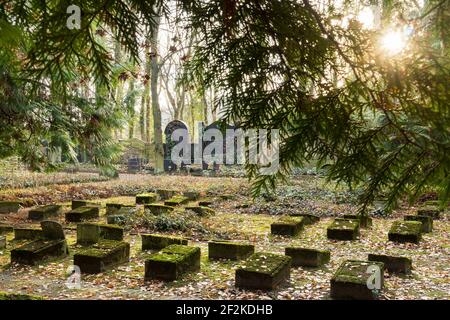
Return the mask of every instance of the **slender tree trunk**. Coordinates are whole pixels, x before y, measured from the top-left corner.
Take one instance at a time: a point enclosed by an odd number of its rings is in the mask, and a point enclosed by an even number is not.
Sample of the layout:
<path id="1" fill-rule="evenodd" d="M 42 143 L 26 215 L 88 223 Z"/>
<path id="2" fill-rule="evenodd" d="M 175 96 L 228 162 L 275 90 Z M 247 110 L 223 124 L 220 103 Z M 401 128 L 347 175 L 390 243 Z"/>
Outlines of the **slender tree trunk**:
<path id="1" fill-rule="evenodd" d="M 131 139 L 134 137 L 135 123 L 136 119 L 135 112 L 135 102 L 136 102 L 134 90 L 135 90 L 135 81 L 136 81 L 133 75 L 130 81 L 129 88 L 128 90 L 130 99 L 129 104 L 129 116 L 130 118 L 128 124 L 128 138 Z"/>
<path id="2" fill-rule="evenodd" d="M 158 46 L 158 38 L 160 22 L 160 18 L 159 16 L 155 18 L 155 24 L 154 29 L 152 33 L 151 50 L 151 93 L 153 114 L 154 130 L 154 146 L 155 168 L 155 173 L 163 172 L 164 168 L 163 163 L 164 159 L 164 155 L 162 133 L 162 120 L 161 111 L 159 103 L 158 90 L 158 86 L 159 70 L 157 44 Z"/>
<path id="3" fill-rule="evenodd" d="M 124 90 L 124 83 L 120 78 L 118 79 L 117 80 L 117 84 L 115 92 L 115 96 L 114 99 L 121 109 L 123 108 L 122 104 L 123 100 Z M 114 59 L 116 64 L 120 64 L 122 57 L 122 52 L 120 42 L 116 41 L 115 44 L 115 55 Z M 116 129 L 114 133 L 115 133 L 116 140 L 117 139 L 121 138 L 122 134 L 121 129 Z"/>

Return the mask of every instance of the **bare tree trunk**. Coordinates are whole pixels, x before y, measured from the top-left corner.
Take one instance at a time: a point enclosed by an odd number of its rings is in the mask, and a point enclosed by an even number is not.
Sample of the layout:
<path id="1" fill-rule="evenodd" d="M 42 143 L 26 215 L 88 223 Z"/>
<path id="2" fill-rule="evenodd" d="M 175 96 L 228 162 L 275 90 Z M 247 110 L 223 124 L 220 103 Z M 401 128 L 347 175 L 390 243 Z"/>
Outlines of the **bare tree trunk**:
<path id="1" fill-rule="evenodd" d="M 120 108 L 122 109 L 123 91 L 124 86 L 124 82 L 119 78 L 117 82 L 116 90 L 114 100 L 115 98 L 116 103 L 118 103 Z M 115 63 L 119 65 L 122 58 L 122 54 L 120 42 L 116 41 L 115 44 Z M 117 139 L 121 138 L 122 129 L 116 129 L 114 133 L 115 133 L 116 140 Z"/>
<path id="2" fill-rule="evenodd" d="M 129 107 L 129 116 L 130 118 L 128 124 L 128 138 L 131 139 L 134 137 L 135 123 L 136 119 L 135 110 L 135 102 L 136 102 L 134 90 L 135 90 L 135 81 L 136 81 L 133 75 L 132 76 L 132 80 L 131 78 L 128 90 L 129 94 L 129 100 L 130 98 L 128 109 Z"/>
<path id="3" fill-rule="evenodd" d="M 153 114 L 154 130 L 154 142 L 155 172 L 158 173 L 164 171 L 164 155 L 162 133 L 162 120 L 161 111 L 159 103 L 158 90 L 159 67 L 158 60 L 158 52 L 157 50 L 160 21 L 161 18 L 159 16 L 155 18 L 155 25 L 152 33 L 151 50 L 151 93 Z"/>
<path id="4" fill-rule="evenodd" d="M 141 139 L 146 142 L 150 141 L 149 131 L 148 126 L 149 122 L 148 117 L 149 119 L 149 111 L 147 108 L 150 98 L 150 73 L 151 69 L 150 56 L 150 52 L 147 47 L 145 51 L 146 60 L 144 68 L 145 77 L 144 84 L 144 88 L 141 99 L 140 120 L 140 129 Z M 149 41 L 146 41 L 146 46 L 149 45 Z"/>

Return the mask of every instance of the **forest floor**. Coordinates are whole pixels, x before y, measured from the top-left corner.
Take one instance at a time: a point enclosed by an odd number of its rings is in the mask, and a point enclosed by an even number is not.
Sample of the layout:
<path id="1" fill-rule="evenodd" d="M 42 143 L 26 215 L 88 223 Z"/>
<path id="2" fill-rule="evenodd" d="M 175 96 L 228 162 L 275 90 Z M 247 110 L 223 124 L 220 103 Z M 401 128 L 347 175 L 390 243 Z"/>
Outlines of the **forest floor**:
<path id="1" fill-rule="evenodd" d="M 59 220 L 64 226 L 71 253 L 67 258 L 33 267 L 10 265 L 10 251 L 25 242 L 13 240 L 13 234 L 7 234 L 8 245 L 6 249 L 0 251 L 0 291 L 38 295 L 50 299 L 329 299 L 331 277 L 341 263 L 347 259 L 366 260 L 369 253 L 382 253 L 410 257 L 413 262 L 413 274 L 403 276 L 386 274 L 382 299 L 450 299 L 450 222 L 447 212 L 441 220 L 434 221 L 434 232 L 425 234 L 420 244 L 396 244 L 387 240 L 387 234 L 392 222 L 414 212 L 415 207 L 403 207 L 387 217 L 374 217 L 372 229 L 361 229 L 360 239 L 356 241 L 333 241 L 326 238 L 326 229 L 333 217 L 356 212 L 355 194 L 326 183 L 319 176 L 298 176 L 278 189 L 275 194 L 251 200 L 248 180 L 240 178 L 215 178 L 182 176 L 121 175 L 119 179 L 108 181 L 50 185 L 30 188 L 0 190 L 0 199 L 29 199 L 35 204 L 59 203 L 69 207 L 71 199 L 92 199 L 103 204 L 99 221 L 105 221 L 104 203 L 113 202 L 134 204 L 134 194 L 156 188 L 173 189 L 182 191 L 195 190 L 212 199 L 216 215 L 194 218 L 183 213 L 181 209 L 174 213 L 174 221 L 168 221 L 161 218 L 150 220 L 138 220 L 127 226 L 125 240 L 131 244 L 130 262 L 117 267 L 107 272 L 95 275 L 82 275 L 82 289 L 69 289 L 66 285 L 66 269 L 73 264 L 73 254 L 81 249 L 76 244 L 76 225 Z M 218 238 L 247 241 L 255 245 L 257 251 L 284 254 L 284 247 L 295 245 L 331 250 L 331 262 L 321 268 L 292 268 L 290 281 L 271 292 L 238 290 L 234 285 L 235 270 L 240 262 L 208 261 L 207 241 Z M 189 239 L 190 244 L 201 248 L 201 270 L 196 273 L 187 274 L 180 280 L 168 283 L 159 281 L 144 282 L 144 260 L 151 252 L 142 252 L 140 234 L 145 232 L 183 235 Z M 286 238 L 270 235 L 270 224 L 282 215 L 296 212 L 318 213 L 322 218 L 318 223 L 308 226 L 296 238 Z M 28 207 L 15 214 L 0 215 L 0 222 L 20 226 L 34 225 L 27 218 Z"/>

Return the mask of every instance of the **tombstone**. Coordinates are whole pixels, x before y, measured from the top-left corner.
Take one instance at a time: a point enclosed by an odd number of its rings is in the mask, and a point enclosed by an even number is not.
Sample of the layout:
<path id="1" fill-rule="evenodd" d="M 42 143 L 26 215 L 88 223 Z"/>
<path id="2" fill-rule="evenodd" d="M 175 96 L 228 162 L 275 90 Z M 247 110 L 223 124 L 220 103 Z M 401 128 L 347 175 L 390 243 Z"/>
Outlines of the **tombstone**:
<path id="1" fill-rule="evenodd" d="M 144 205 L 144 208 L 148 210 L 154 215 L 159 215 L 168 213 L 173 211 L 174 209 L 174 207 L 158 204 L 146 204 L 148 205 Z"/>
<path id="2" fill-rule="evenodd" d="M 329 262 L 330 260 L 330 255 L 331 255 L 329 250 L 319 250 L 307 248 L 293 247 L 286 247 L 285 250 L 285 255 L 292 257 L 292 266 L 297 267 L 297 266 L 306 267 L 319 267 Z"/>
<path id="3" fill-rule="evenodd" d="M 55 217 L 62 213 L 62 206 L 58 205 L 47 205 L 45 206 L 41 206 L 30 210 L 28 214 L 28 219 L 33 220 L 44 220 L 48 219 L 52 217 Z"/>
<path id="4" fill-rule="evenodd" d="M 366 215 L 354 214 L 344 214 L 343 218 L 346 219 L 351 219 L 358 220 L 359 222 L 359 226 L 362 228 L 370 228 L 372 225 L 372 218 Z"/>
<path id="5" fill-rule="evenodd" d="M 177 170 L 177 166 L 171 159 L 171 155 L 172 149 L 179 141 L 172 141 L 172 133 L 176 130 L 182 129 L 183 130 L 188 130 L 187 125 L 182 121 L 178 120 L 174 120 L 169 122 L 166 127 L 164 131 L 166 142 L 164 146 L 164 171 L 168 172 L 172 172 Z M 182 164 L 183 168 L 186 164 Z"/>
<path id="6" fill-rule="evenodd" d="M 297 217 L 302 217 L 304 220 L 304 225 L 311 225 L 317 223 L 319 220 L 320 222 L 320 216 L 314 214 L 308 213 L 292 213 L 288 215 L 290 216 Z"/>
<path id="7" fill-rule="evenodd" d="M 137 173 L 141 171 L 142 167 L 142 159 L 138 158 L 129 158 L 127 164 L 127 172 L 130 173 Z"/>
<path id="8" fill-rule="evenodd" d="M 67 256 L 69 252 L 62 226 L 58 223 L 54 221 L 43 221 L 41 224 L 42 231 L 41 229 L 42 238 L 28 243 L 11 251 L 11 262 L 16 263 L 30 265 L 35 265 L 40 263 L 49 259 L 61 258 Z"/>
<path id="9" fill-rule="evenodd" d="M 164 235 L 152 234 L 143 234 L 141 235 L 142 243 L 142 249 L 143 251 L 148 250 L 159 250 L 173 244 L 183 245 L 187 245 L 188 244 L 188 240 L 180 237 L 168 236 Z"/>
<path id="10" fill-rule="evenodd" d="M 173 190 L 162 189 L 158 189 L 156 192 L 159 196 L 161 200 L 167 200 L 171 198 L 172 197 L 177 194 L 177 191 Z"/>
<path id="11" fill-rule="evenodd" d="M 90 223 L 78 223 L 77 226 L 77 244 L 86 245 L 90 245 L 98 242 L 102 239 L 110 240 L 123 241 L 124 232 L 123 228 L 112 224 Z"/>
<path id="12" fill-rule="evenodd" d="M 129 261 L 130 249 L 130 244 L 122 241 L 108 240 L 99 240 L 98 242 L 80 251 L 74 255 L 74 260 L 73 264 L 80 268 L 81 273 L 92 274 L 100 273 L 110 269 L 117 265 L 125 263 Z"/>
<path id="13" fill-rule="evenodd" d="M 157 200 L 158 196 L 156 193 L 142 193 L 144 194 L 140 194 L 136 195 L 136 204 L 149 204 L 154 202 Z"/>
<path id="14" fill-rule="evenodd" d="M 368 254 L 368 261 L 375 261 L 384 263 L 384 267 L 391 273 L 411 274 L 412 263 L 411 259 L 404 257 L 393 256 L 377 254 Z"/>
<path id="15" fill-rule="evenodd" d="M 150 280 L 154 279 L 168 281 L 173 281 L 179 279 L 184 273 L 200 270 L 200 248 L 182 245 L 173 244 L 163 249 L 159 252 L 150 256 L 150 258 L 145 261 L 145 280 Z"/>
<path id="16" fill-rule="evenodd" d="M 422 236 L 421 232 L 422 228 L 422 223 L 418 221 L 394 221 L 389 231 L 388 236 L 389 241 L 401 243 L 414 243 L 416 244 L 420 242 Z"/>
<path id="17" fill-rule="evenodd" d="M 33 227 L 17 227 L 15 228 L 14 229 L 14 240 L 33 240 L 37 239 L 42 238 L 43 234 L 42 229 Z"/>
<path id="18" fill-rule="evenodd" d="M 0 235 L 9 233 L 14 232 L 14 227 L 9 225 L 1 224 L 0 225 Z"/>
<path id="19" fill-rule="evenodd" d="M 404 216 L 404 221 L 418 221 L 422 223 L 422 227 L 421 232 L 424 233 L 428 233 L 432 232 L 433 228 L 433 218 L 429 216 L 413 215 L 408 215 Z"/>
<path id="20" fill-rule="evenodd" d="M 99 206 L 93 206 L 89 205 L 87 206 L 79 207 L 66 213 L 65 217 L 67 222 L 80 222 L 88 220 L 95 219 L 99 218 Z"/>
<path id="21" fill-rule="evenodd" d="M 164 202 L 164 205 L 174 207 L 179 206 L 188 202 L 189 200 L 189 198 L 179 195 L 178 195 L 169 199 Z"/>
<path id="22" fill-rule="evenodd" d="M 208 258 L 211 260 L 219 259 L 240 260 L 248 258 L 250 255 L 254 254 L 255 249 L 254 245 L 244 243 L 221 240 L 222 241 L 212 241 L 208 242 Z"/>
<path id="23" fill-rule="evenodd" d="M 107 215 L 107 224 L 125 225 L 127 222 L 135 212 L 136 211 L 136 207 L 135 206 L 127 205 L 122 205 L 120 209 L 116 212 L 112 214 Z"/>
<path id="24" fill-rule="evenodd" d="M 106 215 L 111 215 L 115 214 L 120 210 L 123 205 L 118 203 L 106 203 Z"/>
<path id="25" fill-rule="evenodd" d="M 348 260 L 343 262 L 330 281 L 331 289 L 331 297 L 334 299 L 340 299 L 373 300 L 378 298 L 377 291 L 370 289 L 368 285 L 369 279 L 372 275 L 368 270 L 374 267 L 380 271 L 379 275 L 379 279 L 380 290 L 382 290 L 384 283 L 384 264 L 379 262 L 358 261 L 354 260 Z"/>
<path id="26" fill-rule="evenodd" d="M 44 298 L 40 296 L 24 294 L 20 293 L 16 293 L 4 292 L 0 291 L 0 301 L 8 301 L 19 300 L 17 301 L 23 300 L 21 301 L 30 300 L 44 300 Z"/>
<path id="27" fill-rule="evenodd" d="M 327 238 L 331 240 L 342 240 L 347 241 L 356 240 L 359 235 L 359 221 L 354 219 L 346 219 L 336 218 L 327 228 Z"/>
<path id="28" fill-rule="evenodd" d="M 437 220 L 441 218 L 440 217 L 441 210 L 439 207 L 429 206 L 424 206 L 426 207 L 422 207 L 417 210 L 417 215 L 422 216 L 428 216 L 432 218 L 433 220 Z"/>
<path id="29" fill-rule="evenodd" d="M 91 201 L 81 200 L 72 200 L 71 208 L 72 210 L 76 209 L 80 207 L 89 206 L 100 206 L 100 204 L 95 203 Z"/>
<path id="30" fill-rule="evenodd" d="M 303 228 L 304 224 L 304 218 L 302 217 L 284 217 L 271 224 L 271 234 L 273 235 L 290 236 L 295 236 L 300 233 L 300 232 Z"/>
<path id="31" fill-rule="evenodd" d="M 291 257 L 287 256 L 270 253 L 255 253 L 246 260 L 236 269 L 235 278 L 235 285 L 237 288 L 248 289 L 273 290 L 278 286 L 290 278 Z"/>
<path id="32" fill-rule="evenodd" d="M 52 240 L 58 240 L 65 239 L 65 237 L 63 229 L 61 224 L 57 222 L 53 221 L 43 221 L 42 220 L 41 225 L 43 236 L 44 238 Z"/>
<path id="33" fill-rule="evenodd" d="M 185 191 L 184 193 L 183 191 L 183 196 L 187 197 L 190 200 L 188 201 L 193 201 L 197 200 L 200 196 L 200 193 L 196 191 Z"/>
<path id="34" fill-rule="evenodd" d="M 208 207 L 202 206 L 187 206 L 186 205 L 185 210 L 190 210 L 196 213 L 197 215 L 202 216 L 210 216 L 215 215 L 215 210 L 212 209 Z"/>
<path id="35" fill-rule="evenodd" d="M 17 213 L 18 211 L 21 207 L 21 202 L 17 201 L 0 201 L 0 214 Z"/>

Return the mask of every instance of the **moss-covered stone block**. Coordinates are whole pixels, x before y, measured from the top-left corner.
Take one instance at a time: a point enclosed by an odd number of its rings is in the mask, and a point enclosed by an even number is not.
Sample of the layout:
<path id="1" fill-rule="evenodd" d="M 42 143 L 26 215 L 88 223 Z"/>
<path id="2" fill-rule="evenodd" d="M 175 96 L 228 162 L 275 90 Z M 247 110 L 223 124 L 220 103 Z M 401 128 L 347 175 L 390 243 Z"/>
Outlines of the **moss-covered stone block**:
<path id="1" fill-rule="evenodd" d="M 433 228 L 433 221 L 432 217 L 428 216 L 414 215 L 406 215 L 408 216 L 404 216 L 404 220 L 407 221 L 418 221 L 422 223 L 422 227 L 421 232 L 424 233 L 428 233 L 432 232 Z"/>
<path id="2" fill-rule="evenodd" d="M 304 224 L 304 218 L 302 217 L 284 217 L 271 224 L 271 234 L 274 235 L 290 236 L 294 236 L 298 235 L 303 228 Z"/>
<path id="3" fill-rule="evenodd" d="M 199 206 L 208 207 L 209 207 L 214 203 L 212 199 L 202 199 L 204 200 L 200 200 L 198 203 Z"/>
<path id="4" fill-rule="evenodd" d="M 191 201 L 195 201 L 199 199 L 200 195 L 200 193 L 196 191 L 185 191 L 184 193 L 183 191 L 183 196 L 188 198 L 190 202 Z"/>
<path id="5" fill-rule="evenodd" d="M 380 282 L 381 286 L 380 290 L 382 290 L 384 283 L 384 264 L 379 262 L 372 262 L 362 261 L 348 260 L 343 262 L 330 281 L 331 287 L 331 297 L 334 299 L 372 300 L 377 299 L 378 295 L 374 290 L 369 289 L 368 284 L 369 277 L 373 274 L 367 269 L 371 266 L 377 266 L 380 270 Z"/>
<path id="6" fill-rule="evenodd" d="M 0 224 L 0 235 L 4 234 L 11 233 L 14 231 L 14 227 L 10 225 L 2 224 Z"/>
<path id="7" fill-rule="evenodd" d="M 6 241 L 6 237 L 4 236 L 0 236 L 0 249 L 5 249 L 6 247 L 7 242 Z"/>
<path id="8" fill-rule="evenodd" d="M 118 265 L 129 261 L 130 248 L 130 244 L 122 241 L 108 240 L 101 240 L 92 246 L 82 250 L 74 255 L 74 265 L 78 266 L 82 273 L 92 274 L 101 273 Z"/>
<path id="9" fill-rule="evenodd" d="M 174 209 L 173 207 L 160 204 L 149 204 L 144 206 L 144 208 L 148 210 L 154 215 L 159 215 L 169 213 L 173 211 Z"/>
<path id="10" fill-rule="evenodd" d="M 329 262 L 331 254 L 329 250 L 319 250 L 307 248 L 293 247 L 286 247 L 285 250 L 285 255 L 292 257 L 292 266 L 299 267 L 297 266 L 306 267 L 319 267 Z"/>
<path id="11" fill-rule="evenodd" d="M 106 203 L 106 215 L 112 215 L 117 213 L 124 205 L 119 203 Z"/>
<path id="12" fill-rule="evenodd" d="M 65 239 L 55 240 L 44 239 L 40 239 L 28 243 L 22 246 L 11 251 L 11 262 L 14 263 L 29 265 L 36 265 L 46 260 L 65 257 L 68 253 L 68 249 L 67 244 Z"/>
<path id="13" fill-rule="evenodd" d="M 244 243 L 236 242 L 222 240 L 220 241 L 212 241 L 208 242 L 208 255 L 209 259 L 213 260 L 218 259 L 241 260 L 247 258 L 254 253 L 255 249 L 254 245 Z"/>
<path id="14" fill-rule="evenodd" d="M 21 207 L 21 202 L 17 201 L 0 201 L 0 214 L 17 213 L 18 211 Z"/>
<path id="15" fill-rule="evenodd" d="M 78 223 L 77 226 L 77 243 L 83 245 L 88 245 L 96 243 L 102 239 L 110 240 L 123 241 L 123 228 L 116 225 L 111 224 L 89 223 Z"/>
<path id="16" fill-rule="evenodd" d="M 44 300 L 44 298 L 40 296 L 32 295 L 17 293 L 1 292 L 0 290 L 0 301 L 4 301 L 21 300 Z"/>
<path id="17" fill-rule="evenodd" d="M 402 243 L 416 243 L 416 244 L 420 242 L 421 238 L 422 223 L 418 221 L 395 221 L 392 225 L 388 235 L 389 242 L 390 241 Z"/>
<path id="18" fill-rule="evenodd" d="M 340 240 L 347 241 L 356 240 L 359 235 L 359 221 L 355 219 L 346 219 L 336 218 L 327 228 L 327 238 L 331 240 Z"/>
<path id="19" fill-rule="evenodd" d="M 98 206 L 94 206 L 88 205 L 90 206 L 85 206 L 79 207 L 66 213 L 65 217 L 67 222 L 82 222 L 88 220 L 96 219 L 99 218 L 99 212 L 100 208 Z"/>
<path id="20" fill-rule="evenodd" d="M 194 212 L 198 215 L 201 216 L 210 216 L 215 215 L 215 210 L 211 208 L 203 206 L 186 206 L 185 208 L 186 210 L 190 210 Z"/>
<path id="21" fill-rule="evenodd" d="M 349 219 L 358 220 L 360 228 L 370 228 L 372 225 L 372 218 L 366 215 L 348 214 L 344 214 L 343 217 L 345 219 Z"/>
<path id="22" fill-rule="evenodd" d="M 177 194 L 178 192 L 174 190 L 160 189 L 159 188 L 156 192 L 159 196 L 161 200 L 167 200 L 171 198 Z"/>
<path id="23" fill-rule="evenodd" d="M 169 246 L 154 254 L 145 262 L 145 280 L 157 279 L 159 280 L 172 281 L 180 278 L 185 273 L 200 270 L 200 248 L 182 245 L 178 245 L 174 244 Z"/>
<path id="24" fill-rule="evenodd" d="M 28 214 L 28 219 L 33 220 L 43 220 L 48 219 L 52 217 L 56 217 L 60 214 L 62 213 L 62 206 L 58 205 L 45 205 L 47 206 L 42 206 L 35 208 L 31 209 Z"/>
<path id="25" fill-rule="evenodd" d="M 42 221 L 41 223 L 42 233 L 44 238 L 52 240 L 61 240 L 65 239 L 65 236 L 63 228 L 61 224 L 55 221 Z"/>
<path id="26" fill-rule="evenodd" d="M 165 205 L 168 206 L 174 207 L 177 206 L 187 203 L 189 200 L 190 199 L 184 196 L 178 196 L 180 195 L 176 196 L 175 196 L 169 199 L 164 202 Z"/>
<path id="27" fill-rule="evenodd" d="M 289 215 L 295 217 L 303 217 L 304 219 L 304 224 L 307 225 L 311 225 L 316 223 L 320 221 L 320 216 L 314 214 L 308 213 L 293 213 Z"/>
<path id="28" fill-rule="evenodd" d="M 186 245 L 188 244 L 188 240 L 181 237 L 153 234 L 143 234 L 141 235 L 142 241 L 142 250 L 159 250 L 171 245 L 175 244 L 180 245 Z"/>
<path id="29" fill-rule="evenodd" d="M 441 211 L 439 208 L 440 207 L 428 206 L 424 206 L 426 207 L 422 207 L 417 210 L 417 215 L 422 216 L 428 216 L 432 218 L 433 220 L 437 220 L 440 219 L 440 215 Z"/>
<path id="30" fill-rule="evenodd" d="M 374 261 L 383 263 L 385 268 L 391 273 L 410 274 L 412 267 L 412 260 L 408 258 L 404 257 L 393 256 L 377 254 L 368 254 L 368 261 Z"/>
<path id="31" fill-rule="evenodd" d="M 158 195 L 155 193 L 142 193 L 144 194 L 140 194 L 136 195 L 136 204 L 149 204 L 154 202 L 157 201 Z"/>
<path id="32" fill-rule="evenodd" d="M 81 200 L 72 200 L 71 209 L 73 210 L 81 207 L 90 206 L 96 206 L 100 207 L 101 205 L 91 201 Z"/>
<path id="33" fill-rule="evenodd" d="M 235 278 L 235 286 L 238 288 L 249 289 L 272 290 L 290 278 L 291 257 L 287 256 L 270 253 L 254 253 L 236 269 Z"/>
<path id="34" fill-rule="evenodd" d="M 43 234 L 42 229 L 33 227 L 16 227 L 18 228 L 14 228 L 14 240 L 33 240 L 38 239 L 43 237 Z"/>

